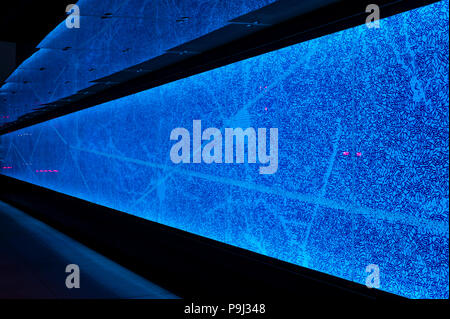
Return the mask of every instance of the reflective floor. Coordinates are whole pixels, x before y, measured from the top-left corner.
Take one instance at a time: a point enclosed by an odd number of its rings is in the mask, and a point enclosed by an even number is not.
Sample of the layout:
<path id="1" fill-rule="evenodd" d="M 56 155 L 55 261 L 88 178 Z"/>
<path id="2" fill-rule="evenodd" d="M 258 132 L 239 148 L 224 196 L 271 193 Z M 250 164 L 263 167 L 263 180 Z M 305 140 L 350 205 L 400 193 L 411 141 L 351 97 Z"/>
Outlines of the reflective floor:
<path id="1" fill-rule="evenodd" d="M 172 299 L 178 297 L 173 294 L 141 277 L 63 234 L 17 209 L 0 201 L 0 298 L 9 298 L 46 299 L 58 298 L 70 299 L 75 298 L 98 299 L 123 298 L 142 299 Z M 72 274 L 65 271 L 68 264 L 75 264 L 79 266 L 80 274 L 80 288 L 67 288 L 65 279 Z"/>

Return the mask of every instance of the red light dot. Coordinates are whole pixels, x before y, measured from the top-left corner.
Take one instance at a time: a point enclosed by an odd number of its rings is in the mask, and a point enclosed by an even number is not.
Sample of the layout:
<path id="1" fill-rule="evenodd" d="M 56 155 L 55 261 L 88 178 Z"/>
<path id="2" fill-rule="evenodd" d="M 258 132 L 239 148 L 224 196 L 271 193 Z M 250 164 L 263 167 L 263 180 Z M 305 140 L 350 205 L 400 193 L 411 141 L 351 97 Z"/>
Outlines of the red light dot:
<path id="1" fill-rule="evenodd" d="M 361 152 L 357 152 L 356 154 L 359 158 L 362 154 Z"/>
<path id="2" fill-rule="evenodd" d="M 349 156 L 349 152 L 345 151 L 344 153 L 343 151 L 343 155 L 347 156 L 348 154 Z"/>

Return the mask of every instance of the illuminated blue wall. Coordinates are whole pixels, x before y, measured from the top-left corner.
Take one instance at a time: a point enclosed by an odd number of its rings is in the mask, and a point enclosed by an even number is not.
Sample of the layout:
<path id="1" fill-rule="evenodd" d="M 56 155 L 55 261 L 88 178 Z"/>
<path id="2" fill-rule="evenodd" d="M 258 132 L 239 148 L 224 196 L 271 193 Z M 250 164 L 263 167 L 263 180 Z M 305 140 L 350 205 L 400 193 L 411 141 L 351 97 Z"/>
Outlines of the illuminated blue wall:
<path id="1" fill-rule="evenodd" d="M 364 25 L 269 53 L 116 100 L 2 136 L 4 151 L 3 174 L 161 223 L 273 257 L 364 284 L 367 276 L 366 265 L 376 264 L 380 267 L 381 289 L 413 298 L 448 298 L 449 209 L 448 194 L 449 142 L 448 47 L 448 1 L 444 1 L 382 20 L 380 29 L 369 29 Z M 279 131 L 279 169 L 274 175 L 259 175 L 258 164 L 172 164 L 168 153 L 174 142 L 169 140 L 171 129 L 185 127 L 191 131 L 194 118 L 202 120 L 203 127 L 277 127 Z"/>
<path id="2" fill-rule="evenodd" d="M 66 21 L 62 22 L 38 44 L 39 50 L 21 64 L 6 81 L 0 89 L 0 124 L 13 121 L 19 117 L 45 104 L 69 96 L 94 84 L 93 81 L 164 54 L 169 50 L 228 25 L 231 20 L 270 4 L 276 0 L 187 0 L 177 1 L 155 0 L 82 0 L 77 3 L 80 10 L 80 28 L 66 28 Z M 183 17 L 189 17 L 187 21 L 178 21 Z M 105 13 L 111 13 L 110 17 L 105 19 Z M 7 120 L 2 119 L 3 115 L 9 116 Z"/>

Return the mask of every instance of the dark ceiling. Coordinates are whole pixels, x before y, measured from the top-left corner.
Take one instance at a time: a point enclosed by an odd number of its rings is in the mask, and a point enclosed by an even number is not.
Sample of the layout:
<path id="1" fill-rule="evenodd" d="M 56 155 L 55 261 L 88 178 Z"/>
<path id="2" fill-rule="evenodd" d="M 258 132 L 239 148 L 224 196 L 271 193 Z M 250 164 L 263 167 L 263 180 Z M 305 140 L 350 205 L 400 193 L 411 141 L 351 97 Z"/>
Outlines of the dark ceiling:
<path id="1" fill-rule="evenodd" d="M 0 20 L 0 41 L 34 43 L 38 42 L 42 39 L 59 23 L 65 18 L 65 8 L 70 2 L 66 0 L 48 0 L 44 1 L 28 0 L 16 0 L 12 1 L 5 1 L 1 3 Z"/>
<path id="2" fill-rule="evenodd" d="M 11 1 L 2 1 L 0 8 L 0 41 L 16 43 L 17 47 L 17 59 L 16 64 L 18 64 L 29 56 L 30 56 L 37 44 L 66 17 L 65 10 L 66 6 L 71 3 L 70 0 L 47 0 L 43 1 L 29 0 L 15 0 Z"/>

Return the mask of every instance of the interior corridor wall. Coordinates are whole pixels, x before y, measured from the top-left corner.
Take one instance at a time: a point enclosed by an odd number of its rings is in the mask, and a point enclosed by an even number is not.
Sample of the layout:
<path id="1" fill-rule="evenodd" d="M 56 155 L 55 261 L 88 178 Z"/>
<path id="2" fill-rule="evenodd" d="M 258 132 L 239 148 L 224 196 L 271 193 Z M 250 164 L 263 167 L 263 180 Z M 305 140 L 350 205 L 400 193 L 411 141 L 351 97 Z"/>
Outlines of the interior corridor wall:
<path id="1" fill-rule="evenodd" d="M 447 0 L 381 20 L 380 27 L 370 29 L 363 25 L 272 52 L 170 83 L 1 136 L 3 174 L 147 219 L 286 261 L 364 284 L 368 275 L 365 268 L 373 263 L 380 268 L 380 289 L 413 298 L 449 298 L 448 248 L 449 232 L 448 171 L 449 167 L 448 4 Z M 278 128 L 278 170 L 273 174 L 259 174 L 259 163 L 175 163 L 170 160 L 170 149 L 177 142 L 169 140 L 173 128 L 184 127 L 192 133 L 193 120 L 201 120 L 203 129 L 214 126 L 224 132 L 224 128 Z"/>

